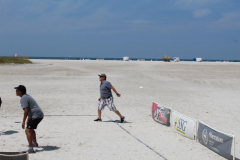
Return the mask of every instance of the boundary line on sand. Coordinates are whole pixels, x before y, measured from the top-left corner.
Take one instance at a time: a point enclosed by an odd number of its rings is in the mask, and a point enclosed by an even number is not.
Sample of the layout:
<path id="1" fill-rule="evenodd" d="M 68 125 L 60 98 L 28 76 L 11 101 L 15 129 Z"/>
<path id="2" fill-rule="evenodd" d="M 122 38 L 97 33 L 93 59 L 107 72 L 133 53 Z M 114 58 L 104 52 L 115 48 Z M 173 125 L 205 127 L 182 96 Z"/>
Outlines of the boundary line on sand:
<path id="1" fill-rule="evenodd" d="M 111 117 L 105 116 L 114 122 L 116 124 L 123 130 L 135 139 L 148 148 L 159 156 L 165 160 L 167 160 L 167 158 L 166 158 L 162 155 L 156 151 L 148 145 L 142 141 L 138 138 L 133 135 L 127 130 L 117 123 L 110 118 Z M 49 116 L 47 117 L 54 116 L 98 116 L 96 115 L 43 115 L 45 116 Z M 4 117 L 21 117 L 19 116 L 1 116 Z"/>
<path id="2" fill-rule="evenodd" d="M 105 116 L 108 118 L 118 125 L 119 127 L 131 136 L 144 145 L 159 156 L 165 160 L 167 160 L 165 157 L 156 151 L 148 145 L 142 141 L 138 138 L 133 135 L 127 130 L 117 123 L 110 118 L 111 117 Z"/>
<path id="3" fill-rule="evenodd" d="M 53 116 L 99 116 L 97 115 L 43 115 L 48 117 Z M 2 115 L 4 116 L 0 116 L 1 117 L 23 117 L 21 116 L 8 116 Z"/>
<path id="4" fill-rule="evenodd" d="M 50 116 L 48 117 L 53 116 L 98 116 L 96 115 L 43 115 L 46 116 Z"/>

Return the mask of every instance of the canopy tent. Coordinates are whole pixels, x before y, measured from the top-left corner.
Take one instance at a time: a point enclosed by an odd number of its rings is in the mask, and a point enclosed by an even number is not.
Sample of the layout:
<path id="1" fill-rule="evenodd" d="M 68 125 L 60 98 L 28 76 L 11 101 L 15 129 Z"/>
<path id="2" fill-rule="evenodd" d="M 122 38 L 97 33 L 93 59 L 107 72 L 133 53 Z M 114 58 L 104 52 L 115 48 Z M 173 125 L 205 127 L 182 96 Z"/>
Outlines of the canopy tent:
<path id="1" fill-rule="evenodd" d="M 171 59 L 171 57 L 166 55 L 165 55 L 161 58 L 164 59 Z"/>
<path id="2" fill-rule="evenodd" d="M 173 59 L 169 56 L 165 55 L 161 58 L 165 61 L 170 62 L 170 59 Z"/>

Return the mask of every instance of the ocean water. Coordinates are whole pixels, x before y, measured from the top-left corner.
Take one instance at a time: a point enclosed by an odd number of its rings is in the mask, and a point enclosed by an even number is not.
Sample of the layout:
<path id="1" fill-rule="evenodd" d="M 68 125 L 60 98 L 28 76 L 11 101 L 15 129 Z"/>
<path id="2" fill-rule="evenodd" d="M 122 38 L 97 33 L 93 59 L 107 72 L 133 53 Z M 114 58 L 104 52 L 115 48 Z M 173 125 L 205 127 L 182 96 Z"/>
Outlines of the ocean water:
<path id="1" fill-rule="evenodd" d="M 85 59 L 92 60 L 123 60 L 123 58 L 111 58 L 95 57 L 28 57 L 31 59 L 47 59 L 64 60 L 81 60 Z M 146 61 L 164 61 L 164 59 L 150 58 L 129 58 L 130 61 L 135 61 L 139 60 Z M 217 62 L 215 61 L 221 62 L 225 61 L 234 62 L 240 62 L 240 60 L 231 60 L 227 59 L 229 60 L 209 59 L 204 59 L 201 61 L 210 62 Z M 180 61 L 196 61 L 196 58 L 191 58 L 193 59 L 180 59 Z M 0 56 L 1 57 L 13 57 L 11 56 Z M 170 61 L 173 61 L 173 59 L 170 59 Z"/>
<path id="2" fill-rule="evenodd" d="M 86 60 L 84 59 L 95 60 L 123 60 L 123 58 L 107 58 L 91 57 L 28 57 L 31 59 L 51 59 L 66 60 L 84 60 L 82 59 Z M 135 60 L 133 61 L 139 60 L 152 61 L 150 60 L 155 61 L 163 61 L 162 59 L 158 59 L 154 58 L 156 59 L 152 58 L 154 59 L 146 58 L 131 58 L 128 60 Z"/>
<path id="3" fill-rule="evenodd" d="M 31 59 L 48 59 L 65 60 L 81 60 L 85 59 L 94 60 L 100 59 L 98 60 L 123 60 L 123 58 L 107 58 L 91 57 L 28 57 Z M 148 58 L 131 58 L 128 60 L 138 61 L 136 60 L 151 61 L 164 61 L 164 59 Z M 234 62 L 240 62 L 240 60 L 220 60 L 214 59 L 216 60 L 210 59 L 204 59 L 201 61 L 210 62 L 214 62 L 218 61 L 221 62 L 225 61 Z M 179 59 L 182 61 L 196 61 L 196 59 L 194 58 L 192 59 Z M 172 60 L 173 59 L 169 60 L 172 61 Z"/>

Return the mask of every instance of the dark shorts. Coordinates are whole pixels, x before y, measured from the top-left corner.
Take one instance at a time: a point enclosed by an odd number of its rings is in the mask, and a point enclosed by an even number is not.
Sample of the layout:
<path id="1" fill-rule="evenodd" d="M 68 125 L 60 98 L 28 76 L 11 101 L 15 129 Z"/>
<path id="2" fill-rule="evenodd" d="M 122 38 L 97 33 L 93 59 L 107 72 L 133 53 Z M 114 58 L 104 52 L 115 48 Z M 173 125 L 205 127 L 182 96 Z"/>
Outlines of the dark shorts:
<path id="1" fill-rule="evenodd" d="M 39 118 L 41 119 L 30 119 L 28 123 L 26 128 L 29 129 L 36 129 L 38 125 L 42 120 L 44 118 Z"/>

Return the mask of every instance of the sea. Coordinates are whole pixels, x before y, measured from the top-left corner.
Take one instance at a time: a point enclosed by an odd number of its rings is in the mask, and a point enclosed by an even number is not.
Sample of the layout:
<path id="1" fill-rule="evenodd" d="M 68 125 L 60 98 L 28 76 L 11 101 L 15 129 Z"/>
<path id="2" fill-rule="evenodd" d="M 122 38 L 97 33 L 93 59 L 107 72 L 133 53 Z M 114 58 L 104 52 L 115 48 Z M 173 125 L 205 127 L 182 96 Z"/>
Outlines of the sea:
<path id="1" fill-rule="evenodd" d="M 111 58 L 95 57 L 39 57 L 31 56 L 27 58 L 32 59 L 47 59 L 64 60 L 116 60 L 121 61 L 124 59 L 122 58 Z M 163 59 L 151 58 L 129 58 L 129 61 L 167 61 Z M 240 60 L 235 60 L 227 59 L 229 60 L 219 59 L 202 59 L 202 61 L 209 62 L 240 62 Z M 196 61 L 196 58 L 191 58 L 193 59 L 178 59 L 181 61 Z M 1 57 L 14 57 L 12 56 L 0 56 Z M 173 59 L 168 60 L 171 61 L 173 61 Z"/>
<path id="2" fill-rule="evenodd" d="M 107 58 L 91 57 L 28 57 L 31 59 L 48 59 L 65 60 L 123 60 L 123 58 Z M 129 58 L 130 61 L 164 61 L 164 59 L 150 58 Z M 208 59 L 202 59 L 202 61 L 209 62 L 217 62 L 215 61 L 222 62 L 240 62 L 240 60 L 230 60 Z M 196 61 L 196 58 L 191 58 L 193 59 L 180 59 L 180 61 Z M 170 61 L 173 61 L 173 59 L 170 59 Z"/>

